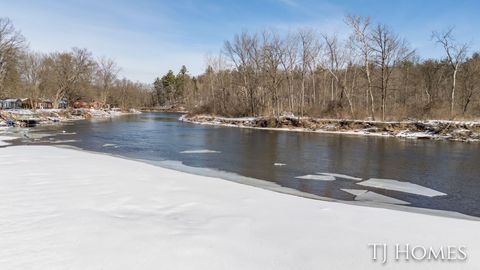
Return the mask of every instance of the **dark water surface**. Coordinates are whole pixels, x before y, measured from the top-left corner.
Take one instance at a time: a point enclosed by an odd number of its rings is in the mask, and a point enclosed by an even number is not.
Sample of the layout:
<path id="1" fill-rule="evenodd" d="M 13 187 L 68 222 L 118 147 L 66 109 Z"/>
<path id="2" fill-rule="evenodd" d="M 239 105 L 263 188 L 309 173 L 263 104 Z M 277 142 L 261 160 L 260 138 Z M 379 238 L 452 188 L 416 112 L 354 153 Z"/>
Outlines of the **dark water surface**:
<path id="1" fill-rule="evenodd" d="M 353 200 L 355 196 L 345 192 L 340 189 L 367 189 L 376 193 L 409 202 L 412 206 L 455 211 L 474 216 L 480 217 L 480 144 L 459 143 L 375 137 L 260 130 L 198 125 L 178 121 L 179 114 L 167 113 L 146 113 L 138 115 L 129 115 L 102 121 L 80 121 L 73 124 L 36 128 L 31 133 L 66 133 L 55 136 L 55 140 L 87 150 L 110 153 L 127 157 L 154 161 L 165 160 L 178 160 L 189 166 L 212 168 L 254 178 L 276 182 L 282 186 L 317 195 L 345 200 Z M 326 181 L 299 179 L 294 177 L 320 172 L 338 173 L 364 178 L 384 178 L 410 182 L 448 194 L 447 196 L 429 197 L 389 190 L 360 186 L 358 182 L 340 178 L 335 181 Z M 197 150 L 208 149 L 219 153 L 180 153 L 184 151 Z M 44 138 L 36 143 L 48 143 L 53 138 Z M 274 163 L 284 163 L 286 166 L 274 166 Z"/>

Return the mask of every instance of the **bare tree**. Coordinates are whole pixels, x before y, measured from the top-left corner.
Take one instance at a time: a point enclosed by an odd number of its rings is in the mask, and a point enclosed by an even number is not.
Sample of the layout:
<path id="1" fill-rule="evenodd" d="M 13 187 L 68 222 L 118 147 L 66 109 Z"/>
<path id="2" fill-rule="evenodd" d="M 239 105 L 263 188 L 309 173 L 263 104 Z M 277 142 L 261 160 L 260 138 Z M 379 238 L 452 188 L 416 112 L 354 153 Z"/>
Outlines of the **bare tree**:
<path id="1" fill-rule="evenodd" d="M 314 31 L 311 29 L 303 29 L 298 32 L 298 37 L 300 48 L 299 47 L 300 59 L 300 63 L 301 87 L 300 112 L 302 116 L 304 115 L 305 103 L 305 78 L 308 72 L 310 71 L 314 61 L 317 56 L 318 51 L 316 49 L 316 39 Z"/>
<path id="2" fill-rule="evenodd" d="M 264 71 L 266 74 L 268 82 L 267 87 L 271 95 L 271 104 L 272 114 L 276 115 L 280 114 L 280 104 L 279 100 L 278 89 L 282 81 L 281 71 L 280 69 L 284 51 L 282 49 L 283 43 L 277 33 L 272 31 L 273 32 L 263 31 L 263 47 L 264 67 Z"/>
<path id="3" fill-rule="evenodd" d="M 213 112 L 217 113 L 218 108 L 219 109 L 225 112 L 226 108 L 227 99 L 225 77 L 220 74 L 227 69 L 227 65 L 226 60 L 222 54 L 216 55 L 207 55 L 206 57 L 207 71 L 205 75 L 206 82 L 210 91 L 210 95 L 206 95 L 213 107 Z M 216 90 L 220 90 L 219 94 L 223 97 L 221 101 L 217 106 L 216 96 L 218 91 Z"/>
<path id="4" fill-rule="evenodd" d="M 443 79 L 442 69 L 442 65 L 438 62 L 434 60 L 429 59 L 423 62 L 419 69 L 419 74 L 421 78 L 421 83 L 424 89 L 427 100 L 427 105 L 435 101 L 437 94 L 435 90 L 440 88 L 440 84 Z"/>
<path id="5" fill-rule="evenodd" d="M 256 88 L 255 77 L 257 62 L 255 58 L 258 47 L 257 35 L 251 35 L 244 31 L 241 35 L 236 35 L 233 42 L 226 41 L 224 47 L 224 52 L 226 55 L 232 62 L 235 66 L 237 70 L 241 75 L 243 80 L 243 88 L 249 104 L 250 112 L 252 115 L 256 115 L 255 92 Z"/>
<path id="6" fill-rule="evenodd" d="M 22 72 L 22 78 L 25 84 L 25 89 L 28 94 L 27 95 L 30 100 L 32 109 L 35 110 L 36 108 L 36 101 L 39 97 L 41 77 L 43 70 L 44 65 L 43 64 L 43 54 L 35 53 L 31 53 L 27 53 L 23 55 L 20 67 Z"/>
<path id="7" fill-rule="evenodd" d="M 118 74 L 120 70 L 115 62 L 111 59 L 103 57 L 98 60 L 98 66 L 97 75 L 100 85 L 100 99 L 103 105 L 106 105 L 108 100 L 113 83 L 115 81 Z"/>
<path id="8" fill-rule="evenodd" d="M 461 64 L 465 59 L 467 54 L 468 48 L 467 43 L 456 43 L 453 34 L 454 27 L 449 29 L 441 33 L 434 31 L 432 34 L 432 38 L 436 40 L 443 48 L 446 54 L 447 61 L 452 71 L 452 81 L 450 102 L 450 116 L 453 117 L 454 116 L 454 112 L 455 96 L 457 75 L 459 68 Z"/>
<path id="9" fill-rule="evenodd" d="M 47 78 L 54 89 L 53 102 L 55 108 L 58 108 L 59 102 L 64 98 L 69 91 L 74 91 L 82 79 L 89 79 L 95 65 L 90 53 L 85 49 L 74 48 L 72 52 L 54 53 L 47 57 L 46 61 L 47 67 Z"/>
<path id="10" fill-rule="evenodd" d="M 298 61 L 298 56 L 297 52 L 298 48 L 298 39 L 296 35 L 289 34 L 285 39 L 282 48 L 281 57 L 280 61 L 286 77 L 288 83 L 287 88 L 287 92 L 288 106 L 290 111 L 293 112 L 294 108 L 294 99 L 293 90 L 294 76 L 293 72 Z"/>
<path id="11" fill-rule="evenodd" d="M 341 48 L 341 46 L 336 35 L 330 37 L 326 35 L 322 35 L 325 41 L 325 50 L 327 55 L 326 59 L 328 59 L 324 67 L 327 70 L 331 76 L 331 101 L 333 102 L 336 95 L 336 89 L 340 87 L 340 95 L 339 104 L 341 104 L 344 96 L 346 97 L 349 107 L 351 116 L 354 117 L 353 105 L 349 94 L 346 88 L 346 81 L 348 74 L 349 69 L 345 60 L 345 50 Z M 340 77 L 340 70 L 344 70 L 344 77 L 343 81 Z"/>
<path id="12" fill-rule="evenodd" d="M 363 61 L 363 67 L 365 75 L 367 81 L 366 98 L 366 110 L 368 115 L 369 107 L 369 103 L 368 101 L 370 97 L 370 115 L 373 120 L 375 119 L 375 108 L 374 97 L 372 89 L 372 83 L 370 65 L 372 51 L 371 46 L 371 39 L 369 35 L 370 27 L 370 17 L 364 17 L 358 16 L 350 15 L 346 17 L 346 22 L 353 30 L 353 34 L 351 37 L 351 41 L 354 45 L 359 51 L 362 57 Z"/>
<path id="13" fill-rule="evenodd" d="M 4 84 L 6 78 L 8 74 L 9 67 L 18 57 L 21 51 L 21 50 L 25 48 L 25 40 L 23 36 L 20 32 L 15 29 L 10 19 L 0 17 L 0 95 L 4 94 L 5 89 Z"/>
<path id="14" fill-rule="evenodd" d="M 381 104 L 382 120 L 385 121 L 386 104 L 390 81 L 390 79 L 393 69 L 397 63 L 403 61 L 413 54 L 413 51 L 410 51 L 406 42 L 398 37 L 390 28 L 382 24 L 378 24 L 373 31 L 371 37 L 373 42 L 372 47 L 375 58 L 375 62 L 380 70 L 380 85 L 379 87 L 381 91 Z"/>
<path id="15" fill-rule="evenodd" d="M 471 103 L 474 97 L 474 94 L 478 94 L 480 87 L 480 76 L 478 76 L 480 73 L 480 55 L 476 52 L 472 57 L 466 60 L 463 66 L 461 79 L 463 88 L 462 95 L 462 115 L 466 114 L 468 107 Z"/>

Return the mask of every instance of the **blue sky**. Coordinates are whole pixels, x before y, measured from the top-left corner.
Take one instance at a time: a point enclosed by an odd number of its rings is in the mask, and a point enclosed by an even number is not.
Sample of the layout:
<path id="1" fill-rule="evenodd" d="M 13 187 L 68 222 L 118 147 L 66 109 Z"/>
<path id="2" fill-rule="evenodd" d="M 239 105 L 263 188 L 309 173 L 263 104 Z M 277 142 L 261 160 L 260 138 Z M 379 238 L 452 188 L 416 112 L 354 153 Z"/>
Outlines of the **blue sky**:
<path id="1" fill-rule="evenodd" d="M 224 40 L 229 39 L 243 30 L 258 31 L 267 28 L 273 28 L 279 31 L 287 31 L 305 27 L 311 27 L 325 33 L 339 32 L 345 35 L 348 30 L 343 21 L 343 16 L 349 13 L 370 16 L 376 21 L 390 25 L 398 34 L 407 39 L 422 57 L 440 57 L 442 52 L 430 38 L 432 30 L 441 30 L 454 25 L 458 41 L 470 43 L 470 51 L 479 51 L 480 1 L 428 0 L 293 0 L 230 0 L 220 1 L 206 0 L 148 1 L 72 0 L 56 1 L 0 0 L 0 17 L 9 17 L 28 39 L 31 49 L 42 52 L 60 51 L 68 50 L 75 46 L 89 49 L 96 56 L 106 56 L 115 59 L 122 68 L 121 75 L 134 80 L 149 83 L 157 76 L 171 69 L 177 71 L 184 63 L 193 75 L 200 73 L 205 69 L 205 54 L 217 54 L 222 47 Z"/>

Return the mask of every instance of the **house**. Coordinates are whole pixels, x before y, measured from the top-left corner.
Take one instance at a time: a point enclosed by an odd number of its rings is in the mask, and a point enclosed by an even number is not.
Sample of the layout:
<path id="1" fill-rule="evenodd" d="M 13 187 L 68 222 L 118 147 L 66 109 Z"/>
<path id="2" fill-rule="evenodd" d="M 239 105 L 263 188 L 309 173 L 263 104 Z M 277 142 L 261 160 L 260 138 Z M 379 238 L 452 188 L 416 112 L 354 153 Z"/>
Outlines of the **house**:
<path id="1" fill-rule="evenodd" d="M 12 109 L 21 109 L 23 104 L 21 100 L 19 99 L 6 99 L 0 101 L 0 109 L 5 109 L 3 110 Z"/>
<path id="2" fill-rule="evenodd" d="M 59 101 L 58 106 L 59 109 L 66 109 L 68 106 L 68 101 L 65 99 L 63 99 Z"/>
<path id="3" fill-rule="evenodd" d="M 30 98 L 22 98 L 21 100 L 22 104 L 22 108 L 25 109 L 32 109 L 32 103 Z"/>
<path id="4" fill-rule="evenodd" d="M 36 103 L 36 108 L 39 109 L 51 109 L 53 108 L 53 104 L 50 100 L 46 99 L 38 99 Z"/>

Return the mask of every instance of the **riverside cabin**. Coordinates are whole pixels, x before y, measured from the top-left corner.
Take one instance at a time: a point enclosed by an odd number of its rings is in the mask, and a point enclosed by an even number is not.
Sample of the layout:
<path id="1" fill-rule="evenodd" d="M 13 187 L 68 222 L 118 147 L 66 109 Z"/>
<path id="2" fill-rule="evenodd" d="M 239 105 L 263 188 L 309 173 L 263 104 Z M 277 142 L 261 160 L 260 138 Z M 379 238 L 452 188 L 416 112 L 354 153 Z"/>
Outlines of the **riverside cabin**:
<path id="1" fill-rule="evenodd" d="M 51 109 L 53 108 L 53 104 L 50 100 L 44 99 L 39 99 L 36 104 L 36 108 L 39 109 Z"/>
<path id="2" fill-rule="evenodd" d="M 6 99 L 4 100 L 0 100 L 0 109 L 6 110 L 11 109 L 21 109 L 23 104 L 23 102 L 19 99 Z"/>

